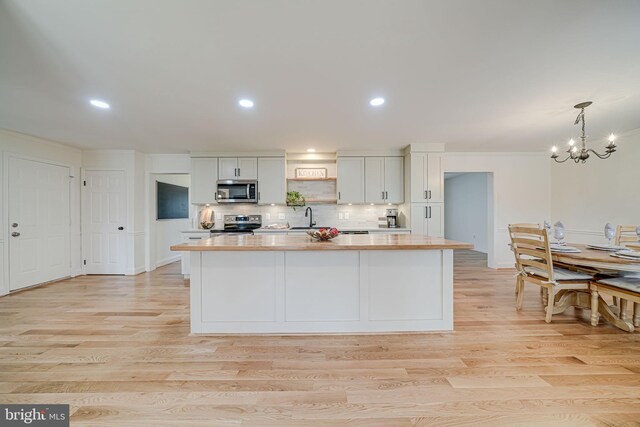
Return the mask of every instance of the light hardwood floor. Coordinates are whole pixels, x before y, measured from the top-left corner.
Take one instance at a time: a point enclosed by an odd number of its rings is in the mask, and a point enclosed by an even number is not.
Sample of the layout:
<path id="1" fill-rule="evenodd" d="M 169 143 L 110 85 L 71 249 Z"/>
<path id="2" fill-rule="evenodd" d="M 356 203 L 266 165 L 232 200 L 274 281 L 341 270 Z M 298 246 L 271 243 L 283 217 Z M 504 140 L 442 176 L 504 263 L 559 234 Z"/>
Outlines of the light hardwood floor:
<path id="1" fill-rule="evenodd" d="M 571 309 L 546 324 L 537 286 L 527 286 L 522 312 L 514 311 L 514 270 L 487 270 L 485 257 L 467 250 L 455 255 L 455 333 L 342 336 L 283 337 L 189 337 L 188 286 L 179 275 L 179 263 L 134 277 L 81 277 L 48 285 L 0 298 L 0 403 L 70 403 L 73 426 L 189 426 L 234 425 L 307 426 L 359 425 L 422 426 L 485 425 L 640 426 L 640 333 L 628 334 L 605 324 L 593 328 L 589 323 L 589 313 Z"/>

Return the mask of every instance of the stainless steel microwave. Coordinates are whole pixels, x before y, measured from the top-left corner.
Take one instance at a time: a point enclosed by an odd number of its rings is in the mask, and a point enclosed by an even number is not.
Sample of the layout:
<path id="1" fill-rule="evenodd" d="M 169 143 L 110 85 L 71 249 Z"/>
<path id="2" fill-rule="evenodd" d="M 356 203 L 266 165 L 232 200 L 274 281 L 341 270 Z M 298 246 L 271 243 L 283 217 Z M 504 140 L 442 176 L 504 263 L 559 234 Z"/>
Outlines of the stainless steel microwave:
<path id="1" fill-rule="evenodd" d="M 257 203 L 258 201 L 257 181 L 253 180 L 219 180 L 217 183 L 217 191 L 216 195 L 218 203 Z"/>

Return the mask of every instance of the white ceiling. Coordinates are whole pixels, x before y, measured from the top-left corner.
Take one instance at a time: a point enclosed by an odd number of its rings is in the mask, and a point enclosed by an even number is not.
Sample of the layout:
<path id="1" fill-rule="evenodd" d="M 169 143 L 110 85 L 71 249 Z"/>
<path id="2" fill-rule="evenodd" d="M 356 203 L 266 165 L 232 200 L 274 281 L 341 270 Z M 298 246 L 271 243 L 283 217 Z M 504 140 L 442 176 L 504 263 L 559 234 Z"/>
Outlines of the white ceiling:
<path id="1" fill-rule="evenodd" d="M 361 0 L 179 1 L 157 0 L 0 0 L 0 127 L 87 148 L 134 148 L 148 153 L 279 148 L 294 151 L 314 147 L 319 151 L 400 147 L 410 143 L 444 142 L 450 151 L 541 151 L 576 135 L 574 104 L 588 99 L 595 102 L 587 111 L 587 130 L 593 139 L 603 139 L 611 130 L 624 136 L 640 126 L 640 1 L 545 0 L 389 1 Z M 90 98 L 101 98 L 113 105 L 110 111 L 99 110 L 87 105 Z M 246 111 L 236 104 L 240 97 L 255 99 L 256 108 Z M 384 96 L 388 102 L 376 110 L 367 104 L 372 96 Z"/>

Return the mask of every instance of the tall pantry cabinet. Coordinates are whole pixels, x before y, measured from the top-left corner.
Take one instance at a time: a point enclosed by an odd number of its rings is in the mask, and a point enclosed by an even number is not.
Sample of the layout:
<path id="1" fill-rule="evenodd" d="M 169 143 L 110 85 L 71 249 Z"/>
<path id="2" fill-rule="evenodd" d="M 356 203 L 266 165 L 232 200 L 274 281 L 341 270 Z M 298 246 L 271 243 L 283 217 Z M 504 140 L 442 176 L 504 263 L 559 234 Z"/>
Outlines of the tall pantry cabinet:
<path id="1" fill-rule="evenodd" d="M 408 218 L 408 225 L 414 234 L 422 234 L 434 237 L 444 237 L 444 176 L 442 166 L 442 152 L 432 151 L 419 151 L 414 146 L 410 146 L 405 157 L 405 163 L 408 168 L 405 186 L 408 190 L 407 202 L 409 202 L 405 214 Z"/>

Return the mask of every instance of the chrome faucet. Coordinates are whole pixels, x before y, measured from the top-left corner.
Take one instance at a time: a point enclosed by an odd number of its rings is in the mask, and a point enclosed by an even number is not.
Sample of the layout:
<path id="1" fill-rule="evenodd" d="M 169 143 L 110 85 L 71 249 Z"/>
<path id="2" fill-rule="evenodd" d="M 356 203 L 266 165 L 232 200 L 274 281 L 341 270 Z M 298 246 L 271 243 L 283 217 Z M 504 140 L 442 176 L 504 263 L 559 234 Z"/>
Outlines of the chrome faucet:
<path id="1" fill-rule="evenodd" d="M 313 212 L 311 207 L 307 207 L 306 211 L 305 212 L 305 217 L 309 217 L 309 228 L 311 228 L 315 226 L 316 224 L 313 220 Z"/>

